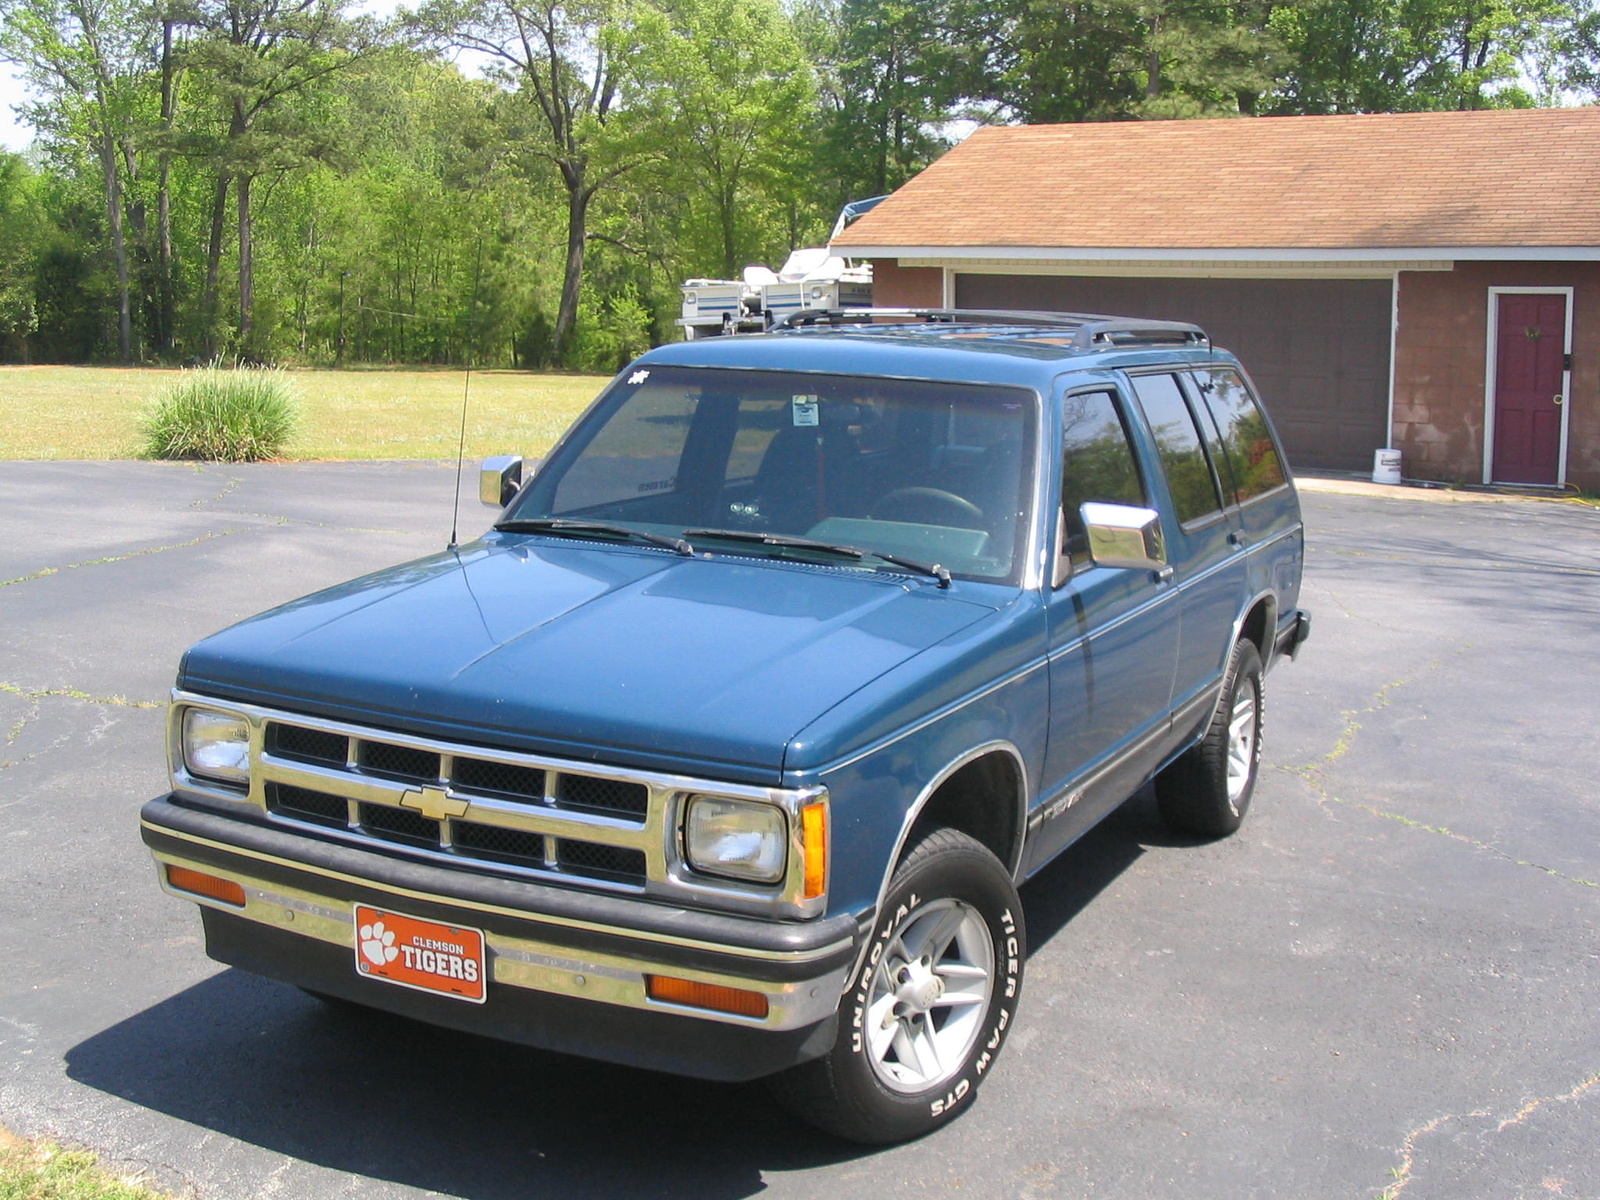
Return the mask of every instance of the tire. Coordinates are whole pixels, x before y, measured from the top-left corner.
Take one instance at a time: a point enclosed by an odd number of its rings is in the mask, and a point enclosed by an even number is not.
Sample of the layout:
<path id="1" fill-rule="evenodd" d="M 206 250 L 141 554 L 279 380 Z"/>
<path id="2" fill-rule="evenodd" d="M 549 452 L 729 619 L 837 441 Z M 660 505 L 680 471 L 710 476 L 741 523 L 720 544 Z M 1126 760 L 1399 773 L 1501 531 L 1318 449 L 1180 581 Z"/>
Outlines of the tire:
<path id="1" fill-rule="evenodd" d="M 771 1081 L 775 1098 L 800 1120 L 848 1140 L 869 1144 L 897 1143 L 930 1133 L 970 1106 L 981 1078 L 992 1068 L 1016 1012 L 1024 966 L 1025 938 L 1019 897 L 1007 871 L 989 850 L 964 833 L 940 828 L 920 840 L 896 870 L 861 965 L 841 1004 L 839 1037 L 829 1055 L 788 1070 Z"/>
<path id="2" fill-rule="evenodd" d="M 1263 671 L 1258 649 L 1248 640 L 1241 639 L 1233 647 L 1217 707 L 1201 740 L 1159 774 L 1155 782 L 1159 810 L 1165 823 L 1176 832 L 1207 838 L 1219 838 L 1237 831 L 1249 807 L 1258 775 L 1264 717 Z"/>

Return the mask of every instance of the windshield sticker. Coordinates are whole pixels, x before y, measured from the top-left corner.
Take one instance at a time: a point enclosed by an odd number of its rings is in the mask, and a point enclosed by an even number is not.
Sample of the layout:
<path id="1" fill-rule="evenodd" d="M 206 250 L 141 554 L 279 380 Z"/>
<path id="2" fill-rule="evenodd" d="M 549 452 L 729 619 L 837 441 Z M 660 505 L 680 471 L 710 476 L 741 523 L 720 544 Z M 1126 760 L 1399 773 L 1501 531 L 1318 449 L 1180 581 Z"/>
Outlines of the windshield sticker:
<path id="1" fill-rule="evenodd" d="M 627 382 L 631 385 L 638 385 L 643 383 L 648 379 L 650 372 L 646 369 L 636 370 L 629 378 Z"/>
<path id="2" fill-rule="evenodd" d="M 819 407 L 819 397 L 815 395 L 793 395 L 792 400 L 792 424 L 797 427 L 814 427 L 820 424 Z"/>

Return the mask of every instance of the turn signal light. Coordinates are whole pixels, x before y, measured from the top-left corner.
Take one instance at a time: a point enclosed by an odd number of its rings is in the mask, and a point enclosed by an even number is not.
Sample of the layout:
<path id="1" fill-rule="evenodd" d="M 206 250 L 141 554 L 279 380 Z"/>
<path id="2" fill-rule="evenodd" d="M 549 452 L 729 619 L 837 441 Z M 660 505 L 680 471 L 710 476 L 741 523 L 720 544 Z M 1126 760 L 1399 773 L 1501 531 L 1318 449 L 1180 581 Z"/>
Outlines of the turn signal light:
<path id="1" fill-rule="evenodd" d="M 175 889 L 212 899 L 242 908 L 246 902 L 244 890 L 238 883 L 184 867 L 169 864 L 165 867 L 168 884 Z"/>
<path id="2" fill-rule="evenodd" d="M 804 852 L 804 868 L 803 899 L 813 899 L 824 894 L 827 884 L 828 828 L 828 811 L 826 803 L 821 802 L 808 805 L 801 810 L 801 822 Z"/>
<path id="3" fill-rule="evenodd" d="M 736 988 L 656 975 L 645 975 L 647 994 L 653 1000 L 729 1013 L 742 1016 L 764 1018 L 769 1014 L 769 1003 L 766 994 Z"/>

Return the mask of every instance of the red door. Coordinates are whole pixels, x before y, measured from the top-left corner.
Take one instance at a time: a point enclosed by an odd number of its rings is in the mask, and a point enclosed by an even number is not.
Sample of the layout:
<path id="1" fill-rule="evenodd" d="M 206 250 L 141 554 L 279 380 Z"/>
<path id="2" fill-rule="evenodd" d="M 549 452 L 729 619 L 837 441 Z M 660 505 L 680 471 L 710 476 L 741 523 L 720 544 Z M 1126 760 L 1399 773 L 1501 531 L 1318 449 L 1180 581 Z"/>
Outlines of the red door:
<path id="1" fill-rule="evenodd" d="M 1557 484 L 1562 423 L 1566 316 L 1566 297 L 1561 294 L 1498 294 L 1492 478 L 1498 483 Z"/>

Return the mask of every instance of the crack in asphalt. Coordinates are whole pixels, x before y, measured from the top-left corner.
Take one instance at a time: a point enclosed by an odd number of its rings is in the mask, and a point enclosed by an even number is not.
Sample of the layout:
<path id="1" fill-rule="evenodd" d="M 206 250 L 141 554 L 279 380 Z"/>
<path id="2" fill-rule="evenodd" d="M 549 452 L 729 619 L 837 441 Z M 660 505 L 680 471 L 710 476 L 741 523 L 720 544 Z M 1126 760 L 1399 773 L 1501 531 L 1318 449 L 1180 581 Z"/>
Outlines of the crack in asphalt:
<path id="1" fill-rule="evenodd" d="M 250 531 L 261 527 L 240 527 L 211 532 L 184 542 L 147 548 L 126 553 L 66 564 L 58 567 L 46 567 L 26 575 L 6 580 L 0 580 L 0 588 L 28 582 L 54 575 L 61 572 L 85 567 L 122 562 L 136 558 L 195 546 L 210 540 Z M 276 518 L 276 524 L 287 524 L 286 519 Z"/>
<path id="2" fill-rule="evenodd" d="M 1412 1173 L 1415 1166 L 1416 1144 L 1419 1139 L 1435 1131 L 1446 1122 L 1465 1118 L 1486 1117 L 1490 1115 L 1485 1109 L 1465 1114 L 1447 1114 L 1439 1116 L 1409 1132 L 1402 1143 L 1399 1152 L 1401 1160 L 1400 1165 L 1389 1171 L 1396 1181 L 1375 1196 L 1375 1200 L 1396 1200 L 1412 1180 Z"/>
<path id="3" fill-rule="evenodd" d="M 1360 718 L 1380 712 L 1389 706 L 1391 693 L 1412 683 L 1409 679 L 1397 679 L 1384 684 L 1376 692 L 1372 703 L 1360 710 L 1343 710 L 1345 721 L 1332 749 L 1316 761 L 1298 766 L 1279 765 L 1276 769 L 1300 778 L 1316 793 L 1319 804 L 1333 803 L 1350 808 L 1421 831 L 1439 835 L 1517 866 L 1530 868 L 1555 878 L 1587 888 L 1600 889 L 1600 882 L 1569 875 L 1548 866 L 1518 857 L 1493 845 L 1437 825 L 1429 824 L 1365 801 L 1349 799 L 1334 794 L 1327 772 L 1350 751 L 1354 739 L 1363 727 Z M 1438 670 L 1444 661 L 1442 654 L 1426 666 L 1425 671 Z M 1472 642 L 1463 642 L 1450 653 L 1457 655 L 1464 653 L 1472 647 Z"/>
<path id="4" fill-rule="evenodd" d="M 1417 1143 L 1449 1122 L 1493 1118 L 1493 1113 L 1487 1109 L 1478 1109 L 1470 1112 L 1440 1115 L 1410 1131 L 1399 1148 L 1400 1164 L 1389 1171 L 1396 1181 L 1376 1194 L 1374 1200 L 1396 1200 L 1413 1180 L 1416 1163 Z M 1499 1121 L 1493 1128 L 1484 1132 L 1481 1136 L 1492 1137 L 1522 1123 L 1546 1105 L 1575 1101 L 1600 1084 L 1600 1073 L 1595 1073 L 1566 1092 L 1525 1101 L 1516 1113 Z"/>
<path id="5" fill-rule="evenodd" d="M 243 510 L 213 510 L 219 515 L 228 515 L 259 518 L 273 521 L 278 524 L 303 526 L 345 532 L 369 533 L 399 536 L 434 536 L 414 529 L 408 530 L 373 527 L 361 527 L 344 525 L 305 518 L 292 518 L 277 514 L 252 512 Z"/>
<path id="6" fill-rule="evenodd" d="M 16 743 L 26 728 L 38 715 L 39 707 L 36 699 L 8 731 L 2 748 L 8 750 Z M 0 760 L 0 771 L 33 759 L 36 754 L 29 754 L 20 759 L 8 759 Z"/>
<path id="7" fill-rule="evenodd" d="M 37 699 L 49 697 L 65 697 L 93 704 L 138 709 L 152 709 L 165 708 L 168 703 L 164 700 L 158 701 L 130 699 L 121 695 L 98 696 L 74 688 L 29 688 L 0 680 L 0 691 L 28 699 Z"/>
<path id="8" fill-rule="evenodd" d="M 198 498 L 190 502 L 190 508 L 201 508 L 215 503 L 223 499 L 244 482 L 244 477 L 230 476 L 220 491 L 209 499 Z"/>
<path id="9" fill-rule="evenodd" d="M 1500 1122 L 1495 1131 L 1499 1133 L 1511 1126 L 1519 1124 L 1545 1104 L 1567 1102 L 1577 1099 L 1590 1090 L 1600 1084 L 1600 1073 L 1596 1073 L 1577 1085 L 1568 1092 L 1554 1096 L 1538 1098 L 1524 1103 L 1523 1107 L 1513 1116 Z"/>

